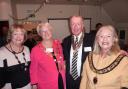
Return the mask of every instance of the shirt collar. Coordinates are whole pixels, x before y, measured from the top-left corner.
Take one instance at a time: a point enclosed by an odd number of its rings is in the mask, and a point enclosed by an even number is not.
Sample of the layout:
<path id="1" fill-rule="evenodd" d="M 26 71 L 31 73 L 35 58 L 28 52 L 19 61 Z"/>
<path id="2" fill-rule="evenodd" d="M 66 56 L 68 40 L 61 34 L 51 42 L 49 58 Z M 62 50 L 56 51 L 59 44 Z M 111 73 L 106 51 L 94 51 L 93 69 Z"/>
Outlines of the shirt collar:
<path id="1" fill-rule="evenodd" d="M 82 32 L 77 36 L 74 35 L 74 39 L 76 39 L 76 37 L 78 37 L 78 41 L 79 41 L 81 36 L 82 36 Z"/>

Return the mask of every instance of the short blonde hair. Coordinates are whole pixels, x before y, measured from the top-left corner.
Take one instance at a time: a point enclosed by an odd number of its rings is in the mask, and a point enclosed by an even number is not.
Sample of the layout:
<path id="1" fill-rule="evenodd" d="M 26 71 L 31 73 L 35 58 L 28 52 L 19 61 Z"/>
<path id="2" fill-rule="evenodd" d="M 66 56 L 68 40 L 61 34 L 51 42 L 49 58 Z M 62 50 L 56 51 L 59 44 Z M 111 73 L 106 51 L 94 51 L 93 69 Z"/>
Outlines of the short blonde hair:
<path id="1" fill-rule="evenodd" d="M 97 41 L 98 36 L 99 36 L 101 31 L 105 28 L 107 30 L 111 30 L 114 36 L 114 42 L 110 50 L 110 52 L 114 53 L 118 53 L 120 50 L 120 49 L 118 41 L 119 40 L 118 37 L 117 33 L 115 29 L 112 25 L 105 25 L 101 27 L 98 31 L 96 35 L 94 44 L 94 48 L 93 52 L 97 54 L 99 54 L 101 50 L 101 49 Z"/>
<path id="2" fill-rule="evenodd" d="M 12 38 L 12 36 L 13 32 L 17 29 L 20 29 L 24 34 L 24 43 L 26 41 L 27 37 L 27 32 L 22 24 L 13 24 L 10 28 L 8 32 L 7 42 L 8 40 L 9 42 Z"/>
<path id="3" fill-rule="evenodd" d="M 50 30 L 53 30 L 53 28 L 50 23 L 46 22 L 44 23 L 40 23 L 37 27 L 37 34 L 41 36 L 41 32 L 40 34 L 42 28 L 45 27 L 46 27 Z"/>

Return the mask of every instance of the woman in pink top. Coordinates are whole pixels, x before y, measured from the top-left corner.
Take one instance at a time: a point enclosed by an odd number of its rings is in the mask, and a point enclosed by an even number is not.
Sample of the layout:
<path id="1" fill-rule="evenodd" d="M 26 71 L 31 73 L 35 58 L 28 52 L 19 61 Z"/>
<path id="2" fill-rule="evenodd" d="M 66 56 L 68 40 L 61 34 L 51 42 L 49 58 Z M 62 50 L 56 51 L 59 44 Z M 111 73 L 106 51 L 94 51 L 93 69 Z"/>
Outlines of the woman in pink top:
<path id="1" fill-rule="evenodd" d="M 31 59 L 30 72 L 31 84 L 34 86 L 31 88 L 36 89 L 66 89 L 65 84 L 65 69 L 64 60 L 63 56 L 62 49 L 60 42 L 58 40 L 54 40 L 52 37 L 52 26 L 48 23 L 42 23 L 37 26 L 37 31 L 38 35 L 40 35 L 43 40 L 32 49 L 31 54 Z"/>

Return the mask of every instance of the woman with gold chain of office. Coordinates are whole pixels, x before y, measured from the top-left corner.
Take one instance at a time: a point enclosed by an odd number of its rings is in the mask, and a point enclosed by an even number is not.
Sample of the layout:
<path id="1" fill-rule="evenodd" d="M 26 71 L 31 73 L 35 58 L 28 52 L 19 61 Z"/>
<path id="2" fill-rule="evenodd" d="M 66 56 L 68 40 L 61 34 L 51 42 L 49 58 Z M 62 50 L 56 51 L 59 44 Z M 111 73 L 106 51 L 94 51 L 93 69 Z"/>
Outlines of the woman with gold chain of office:
<path id="1" fill-rule="evenodd" d="M 91 51 L 89 55 L 86 59 L 86 61 L 83 66 L 82 78 L 80 86 L 80 89 L 128 89 L 128 57 L 125 56 L 121 54 L 121 52 L 120 48 L 118 44 L 118 37 L 115 30 L 113 26 L 109 25 L 104 25 L 106 26 L 102 26 L 98 31 L 96 35 L 94 46 L 94 49 L 92 53 Z"/>

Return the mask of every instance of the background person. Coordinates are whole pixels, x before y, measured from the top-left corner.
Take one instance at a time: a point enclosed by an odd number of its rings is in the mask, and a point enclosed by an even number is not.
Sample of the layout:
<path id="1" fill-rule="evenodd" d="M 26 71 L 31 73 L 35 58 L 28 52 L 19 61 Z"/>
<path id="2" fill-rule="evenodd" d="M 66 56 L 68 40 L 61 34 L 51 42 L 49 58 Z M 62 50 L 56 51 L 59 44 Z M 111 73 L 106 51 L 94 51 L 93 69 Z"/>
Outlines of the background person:
<path id="1" fill-rule="evenodd" d="M 24 46 L 25 44 L 28 48 L 29 46 L 30 52 L 32 48 L 37 44 L 35 40 L 32 32 L 30 31 L 28 31 L 27 34 L 27 39 L 24 43 Z"/>
<path id="2" fill-rule="evenodd" d="M 97 32 L 100 28 L 101 27 L 104 25 L 101 23 L 97 23 L 95 26 L 95 30 L 92 30 L 91 32 L 92 38 L 93 36 L 94 40 Z"/>
<path id="3" fill-rule="evenodd" d="M 9 27 L 7 26 L 3 26 L 0 32 L 0 47 L 1 47 L 7 44 L 7 36 Z"/>
<path id="4" fill-rule="evenodd" d="M 104 25 L 101 23 L 97 23 L 95 26 L 96 29 L 95 30 L 97 31 Z"/>
<path id="5" fill-rule="evenodd" d="M 106 26 L 102 26 L 98 31 L 96 35 L 95 44 L 94 43 L 94 48 L 93 52 L 89 54 L 89 55 L 86 59 L 86 61 L 83 66 L 82 81 L 81 79 L 80 89 L 128 89 L 128 57 L 127 57 L 119 52 L 121 51 L 118 42 L 118 37 L 115 30 L 113 26 L 109 25 L 104 25 Z"/>
<path id="6" fill-rule="evenodd" d="M 53 30 L 52 26 L 48 23 L 42 23 L 37 26 L 37 31 L 38 35 L 40 35 L 42 39 L 43 40 L 39 43 L 32 49 L 31 54 L 31 64 L 30 68 L 31 84 L 33 85 L 33 89 L 66 89 L 65 80 L 65 68 L 63 54 L 61 45 L 59 41 L 52 38 L 52 30 Z"/>
<path id="7" fill-rule="evenodd" d="M 67 89 L 79 89 L 80 82 L 81 78 L 81 72 L 83 64 L 87 55 L 88 55 L 89 51 L 91 51 L 92 48 L 91 48 L 93 44 L 93 39 L 92 39 L 90 34 L 86 33 L 84 33 L 84 25 L 83 18 L 80 16 L 72 16 L 70 19 L 69 25 L 70 24 L 71 35 L 65 38 L 62 43 L 63 47 L 64 58 L 66 62 L 66 83 Z"/>
<path id="8" fill-rule="evenodd" d="M 8 38 L 10 39 L 8 43 L 0 48 L 0 87 L 1 87 L 0 89 L 31 89 L 30 82 L 29 72 L 30 56 L 29 49 L 25 46 L 23 44 L 26 38 L 26 31 L 23 27 L 22 25 L 16 24 L 14 25 L 12 25 L 11 29 L 9 31 Z M 4 85 L 5 83 L 5 87 Z"/>

